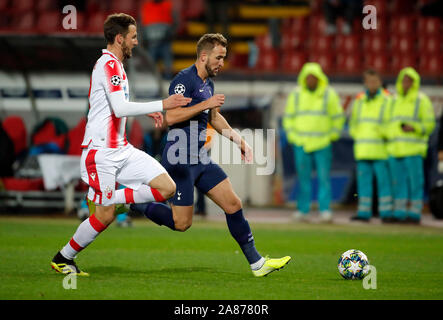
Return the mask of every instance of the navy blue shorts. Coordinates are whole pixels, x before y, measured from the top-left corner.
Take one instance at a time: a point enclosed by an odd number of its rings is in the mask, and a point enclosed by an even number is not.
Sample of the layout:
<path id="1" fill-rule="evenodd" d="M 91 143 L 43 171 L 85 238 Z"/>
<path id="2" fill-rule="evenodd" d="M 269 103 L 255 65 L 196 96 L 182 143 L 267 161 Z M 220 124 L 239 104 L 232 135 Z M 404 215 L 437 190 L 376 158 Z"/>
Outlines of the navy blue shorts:
<path id="1" fill-rule="evenodd" d="M 177 206 L 190 206 L 194 205 L 194 186 L 200 191 L 205 194 L 218 184 L 227 178 L 226 173 L 221 169 L 219 165 L 212 161 L 208 164 L 204 164 L 200 162 L 197 164 L 176 164 L 172 165 L 167 161 L 162 161 L 162 164 L 176 184 L 176 192 L 174 197 L 170 198 L 169 202 Z"/>

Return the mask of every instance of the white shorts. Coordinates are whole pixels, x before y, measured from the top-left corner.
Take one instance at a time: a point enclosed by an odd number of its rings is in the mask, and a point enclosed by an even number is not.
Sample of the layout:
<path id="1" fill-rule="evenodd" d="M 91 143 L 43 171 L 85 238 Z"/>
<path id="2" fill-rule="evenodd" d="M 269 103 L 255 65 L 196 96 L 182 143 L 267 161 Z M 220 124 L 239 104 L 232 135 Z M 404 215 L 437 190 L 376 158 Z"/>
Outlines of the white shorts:
<path id="1" fill-rule="evenodd" d="M 136 190 L 143 184 L 148 185 L 153 179 L 166 171 L 160 163 L 149 155 L 129 144 L 121 148 L 97 148 L 91 147 L 83 150 L 81 158 L 81 177 L 83 181 L 89 185 L 88 199 L 99 205 L 109 205 L 114 204 L 116 182 L 132 189 Z"/>

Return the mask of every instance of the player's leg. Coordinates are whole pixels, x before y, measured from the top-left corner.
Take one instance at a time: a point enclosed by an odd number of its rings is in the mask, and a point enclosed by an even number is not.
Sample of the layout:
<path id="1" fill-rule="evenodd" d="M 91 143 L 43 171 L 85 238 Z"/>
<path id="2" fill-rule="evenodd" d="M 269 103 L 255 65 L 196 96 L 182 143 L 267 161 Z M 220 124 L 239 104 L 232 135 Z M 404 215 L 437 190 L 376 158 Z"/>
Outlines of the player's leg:
<path id="1" fill-rule="evenodd" d="M 283 267 L 289 262 L 291 258 L 287 256 L 287 257 L 276 259 L 263 258 L 258 252 L 255 246 L 254 238 L 248 222 L 243 215 L 242 203 L 239 197 L 236 195 L 228 178 L 226 178 L 206 193 L 209 198 L 215 202 L 218 206 L 224 210 L 228 227 L 232 237 L 236 240 L 249 263 L 253 274 L 258 277 L 265 276 L 270 273 Z"/>
<path id="2" fill-rule="evenodd" d="M 81 166 L 82 179 L 88 182 L 90 186 L 87 198 L 96 204 L 95 212 L 88 218 L 81 223 L 70 240 L 54 258 L 51 263 L 52 268 L 61 273 L 75 273 L 79 275 L 88 275 L 78 269 L 74 262 L 76 255 L 96 239 L 98 235 L 106 229 L 115 219 L 114 213 L 115 207 L 113 203 L 115 195 L 115 174 L 116 168 L 108 163 L 106 159 L 109 155 L 103 150 L 85 150 L 82 155 Z"/>
<path id="3" fill-rule="evenodd" d="M 216 164 L 211 162 L 203 167 L 203 171 L 196 180 L 195 186 L 204 193 L 224 211 L 229 231 L 234 239 L 236 240 L 249 263 L 255 276 L 265 276 L 271 272 L 279 269 L 288 263 L 291 258 L 287 257 L 279 259 L 273 259 L 263 258 L 256 249 L 253 235 L 248 222 L 244 217 L 241 199 L 237 195 L 234 191 L 231 183 L 225 172 Z"/>
<path id="4" fill-rule="evenodd" d="M 128 187 L 116 191 L 115 203 L 124 203 L 128 204 L 135 203 L 145 203 L 155 201 L 163 202 L 172 197 L 175 193 L 176 187 L 174 182 L 165 169 L 158 161 L 149 155 L 142 151 L 130 146 L 126 152 L 128 156 L 124 165 L 118 173 L 116 177 L 117 181 Z"/>

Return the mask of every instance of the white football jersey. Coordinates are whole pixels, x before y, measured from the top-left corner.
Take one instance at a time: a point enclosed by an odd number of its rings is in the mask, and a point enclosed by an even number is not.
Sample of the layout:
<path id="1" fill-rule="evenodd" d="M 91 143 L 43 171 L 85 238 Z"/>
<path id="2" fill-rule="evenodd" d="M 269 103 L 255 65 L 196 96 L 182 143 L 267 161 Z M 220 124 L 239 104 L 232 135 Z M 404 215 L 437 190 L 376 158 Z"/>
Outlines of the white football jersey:
<path id="1" fill-rule="evenodd" d="M 125 100 L 129 102 L 129 89 L 128 80 L 122 63 L 114 54 L 103 48 L 103 54 L 97 61 L 93 69 L 90 82 L 89 97 L 89 109 L 87 123 L 84 138 L 82 144 L 82 148 L 86 148 L 90 146 L 113 148 L 119 148 L 128 144 L 126 136 L 126 117 L 117 118 L 114 113 L 109 101 L 109 95 L 113 92 L 124 90 Z"/>

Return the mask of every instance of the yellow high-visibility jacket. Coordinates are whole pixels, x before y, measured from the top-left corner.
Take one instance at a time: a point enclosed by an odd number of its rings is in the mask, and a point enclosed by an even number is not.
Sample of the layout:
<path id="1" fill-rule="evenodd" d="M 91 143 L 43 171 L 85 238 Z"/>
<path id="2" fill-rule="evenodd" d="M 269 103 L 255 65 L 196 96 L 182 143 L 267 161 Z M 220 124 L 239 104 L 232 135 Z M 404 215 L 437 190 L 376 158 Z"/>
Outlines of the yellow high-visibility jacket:
<path id="1" fill-rule="evenodd" d="M 298 86 L 288 95 L 283 122 L 283 127 L 287 134 L 289 142 L 303 147 L 304 151 L 308 153 L 322 149 L 330 145 L 332 141 L 338 140 L 345 121 L 344 113 L 337 94 L 334 89 L 328 86 L 328 80 L 318 63 L 306 63 L 303 67 L 298 78 Z M 319 79 L 316 91 L 310 91 L 306 85 L 306 77 L 310 74 L 315 76 Z"/>

